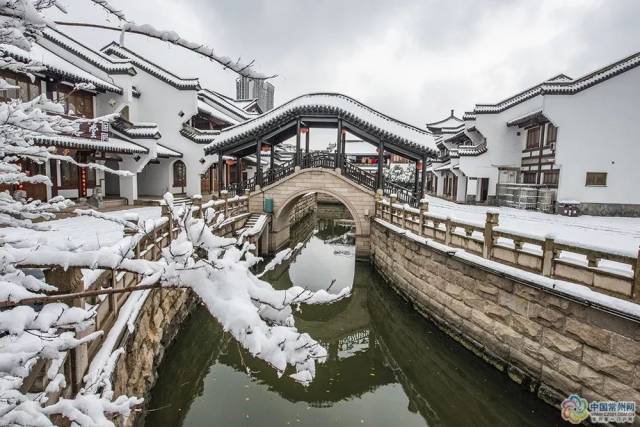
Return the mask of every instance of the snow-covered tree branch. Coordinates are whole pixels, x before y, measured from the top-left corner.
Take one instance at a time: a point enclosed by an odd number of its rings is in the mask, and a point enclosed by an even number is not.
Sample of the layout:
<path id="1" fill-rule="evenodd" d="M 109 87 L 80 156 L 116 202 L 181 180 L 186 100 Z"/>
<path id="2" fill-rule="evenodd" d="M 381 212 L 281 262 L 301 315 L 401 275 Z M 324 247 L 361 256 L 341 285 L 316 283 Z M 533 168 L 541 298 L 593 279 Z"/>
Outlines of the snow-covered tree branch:
<path id="1" fill-rule="evenodd" d="M 101 26 L 101 28 L 121 31 L 121 37 L 120 44 L 124 44 L 124 34 L 127 32 L 146 36 L 166 41 L 197 53 L 209 59 L 218 63 L 242 76 L 258 80 L 264 80 L 276 77 L 276 75 L 269 75 L 253 70 L 254 60 L 248 61 L 244 61 L 240 58 L 234 60 L 227 56 L 217 54 L 214 49 L 204 44 L 190 41 L 183 38 L 175 31 L 171 30 L 159 30 L 148 24 L 138 24 L 127 19 L 123 11 L 114 7 L 107 0 L 89 0 L 99 6 L 122 21 L 121 28 Z"/>
<path id="2" fill-rule="evenodd" d="M 27 237 L 0 238 L 0 425 L 53 425 L 55 419 L 64 418 L 80 426 L 112 425 L 115 417 L 128 415 L 143 399 L 129 396 L 114 397 L 113 391 L 97 385 L 105 383 L 122 350 L 111 353 L 105 366 L 87 378 L 84 388 L 65 398 L 59 397 L 59 392 L 66 389 L 70 380 L 61 369 L 70 353 L 101 336 L 103 331 L 87 332 L 95 326 L 96 306 L 86 305 L 79 296 L 85 289 L 57 289 L 43 272 L 83 268 L 134 272 L 140 279 L 138 287 L 190 288 L 230 335 L 253 354 L 271 364 L 280 375 L 287 373 L 296 381 L 307 385 L 315 376 L 315 364 L 326 359 L 327 351 L 311 337 L 295 329 L 293 310 L 302 304 L 330 303 L 349 297 L 349 288 L 333 295 L 326 290 L 314 292 L 296 286 L 286 290 L 276 290 L 251 272 L 261 259 L 251 254 L 254 246 L 240 239 L 219 237 L 214 233 L 225 221 L 224 215 L 210 206 L 196 216 L 194 207 L 174 206 L 171 195 L 166 195 L 171 225 L 179 230 L 168 247 L 156 247 L 160 259 L 142 259 L 136 247 L 165 223 L 167 219 L 143 221 L 132 215 L 118 218 L 91 210 L 77 210 L 76 214 L 116 222 L 129 232 L 115 245 L 92 248 L 66 240 L 53 245 Z M 0 191 L 0 225 L 25 230 L 48 230 L 47 221 L 55 218 L 55 212 L 69 208 L 73 203 L 59 196 L 46 201 L 27 199 L 24 191 L 14 191 L 22 184 L 51 184 L 46 176 L 25 172 L 26 162 L 44 163 L 50 159 L 113 172 L 100 164 L 78 162 L 36 142 L 40 136 L 75 133 L 77 122 L 86 120 L 65 117 L 60 105 L 41 95 L 29 101 L 14 99 L 0 103 L 0 185 L 11 190 Z M 0 42 L 26 50 L 49 22 L 43 14 L 45 9 L 59 6 L 56 0 L 0 0 Z M 29 76 L 42 70 L 39 64 L 15 61 L 3 55 L 0 68 Z M 45 390 L 33 394 L 25 384 L 33 369 L 45 367 Z M 236 62 L 232 66 L 247 74 L 250 67 Z M 0 90 L 15 89 L 7 82 L 0 78 Z M 208 48 L 191 46 L 205 55 Z M 276 257 L 276 262 L 287 258 L 285 254 Z M 77 85 L 76 90 L 88 88 Z"/>

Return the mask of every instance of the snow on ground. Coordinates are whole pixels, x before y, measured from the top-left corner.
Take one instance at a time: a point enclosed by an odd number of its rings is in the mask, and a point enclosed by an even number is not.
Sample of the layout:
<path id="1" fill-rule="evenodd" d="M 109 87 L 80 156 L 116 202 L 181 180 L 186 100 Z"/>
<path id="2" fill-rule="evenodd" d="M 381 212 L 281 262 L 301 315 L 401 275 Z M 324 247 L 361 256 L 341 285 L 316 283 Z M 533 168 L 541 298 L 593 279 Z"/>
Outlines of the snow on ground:
<path id="1" fill-rule="evenodd" d="M 101 247 L 113 245 L 123 237 L 123 226 L 113 222 L 87 216 L 74 217 L 76 216 L 47 222 L 51 229 L 46 231 L 38 231 L 25 229 L 9 228 L 0 229 L 0 238 L 8 241 L 27 240 L 38 241 L 41 245 L 58 248 L 66 248 L 81 244 L 89 251 Z M 141 219 L 147 219 L 160 217 L 161 211 L 160 206 L 128 209 L 110 212 L 108 214 L 118 217 L 133 213 L 138 214 Z"/>
<path id="2" fill-rule="evenodd" d="M 484 206 L 461 205 L 438 198 L 428 196 L 429 212 L 452 217 L 464 221 L 484 222 L 486 217 L 486 211 L 490 209 L 499 211 L 499 224 L 514 231 L 536 235 L 542 238 L 551 233 L 555 238 L 570 241 L 583 246 L 594 246 L 619 251 L 623 251 L 637 254 L 640 243 L 640 218 L 583 216 L 575 217 L 569 217 L 504 207 L 499 208 Z"/>

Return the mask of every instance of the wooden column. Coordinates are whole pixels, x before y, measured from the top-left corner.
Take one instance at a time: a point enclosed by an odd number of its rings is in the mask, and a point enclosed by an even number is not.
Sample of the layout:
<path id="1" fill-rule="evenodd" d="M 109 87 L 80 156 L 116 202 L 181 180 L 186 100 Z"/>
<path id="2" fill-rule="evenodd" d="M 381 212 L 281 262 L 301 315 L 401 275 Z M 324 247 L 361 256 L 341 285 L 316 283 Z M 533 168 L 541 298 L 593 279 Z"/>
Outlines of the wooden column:
<path id="1" fill-rule="evenodd" d="M 218 196 L 220 196 L 223 188 L 223 175 L 224 177 L 223 171 L 224 165 L 222 152 L 218 152 L 219 161 L 218 162 Z"/>
<path id="2" fill-rule="evenodd" d="M 262 184 L 262 171 L 261 158 L 262 140 L 258 138 L 257 142 L 256 151 L 256 184 L 259 186 L 263 185 Z"/>
<path id="3" fill-rule="evenodd" d="M 340 166 L 343 167 L 346 160 L 346 155 L 345 157 L 346 149 L 346 132 L 342 131 L 341 132 L 341 155 Z"/>
<path id="4" fill-rule="evenodd" d="M 305 152 L 308 156 L 310 149 L 310 129 L 311 128 L 307 127 L 307 131 L 305 137 Z"/>
<path id="5" fill-rule="evenodd" d="M 273 142 L 270 146 L 270 170 L 273 170 L 274 166 L 274 163 L 275 151 Z"/>
<path id="6" fill-rule="evenodd" d="M 421 178 L 421 185 L 419 193 L 420 193 L 420 199 L 424 198 L 426 179 L 427 158 L 425 155 L 422 159 Z"/>
<path id="7" fill-rule="evenodd" d="M 414 190 L 413 188 L 414 194 L 417 198 L 418 197 L 418 193 L 419 187 L 418 188 L 419 182 L 419 172 L 418 170 L 419 162 L 417 159 L 415 162 L 414 185 Z"/>
<path id="8" fill-rule="evenodd" d="M 296 124 L 296 150 L 295 159 L 296 157 L 295 164 L 300 166 L 301 162 L 301 140 L 300 135 L 301 121 L 298 117 Z"/>
<path id="9" fill-rule="evenodd" d="M 378 183 L 377 185 L 379 189 L 383 189 L 384 183 L 383 171 L 384 155 L 384 145 L 382 139 L 379 140 L 378 149 L 378 175 L 377 180 L 378 178 Z"/>
<path id="10" fill-rule="evenodd" d="M 342 120 L 338 119 L 337 129 L 336 146 L 335 156 L 334 167 L 338 169 L 340 162 L 341 145 L 342 137 Z"/>
<path id="11" fill-rule="evenodd" d="M 240 156 L 236 157 L 236 183 L 239 184 L 241 183 L 242 179 L 242 160 Z"/>

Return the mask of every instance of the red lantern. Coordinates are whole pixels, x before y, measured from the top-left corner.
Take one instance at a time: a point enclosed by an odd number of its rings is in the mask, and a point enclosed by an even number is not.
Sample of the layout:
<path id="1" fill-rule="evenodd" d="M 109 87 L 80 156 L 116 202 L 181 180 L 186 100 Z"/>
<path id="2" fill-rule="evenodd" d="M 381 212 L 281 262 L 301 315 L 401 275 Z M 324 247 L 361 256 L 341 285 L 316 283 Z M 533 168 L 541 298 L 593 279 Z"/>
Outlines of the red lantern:
<path id="1" fill-rule="evenodd" d="M 301 127 L 300 130 L 301 133 L 305 134 L 309 132 L 309 128 L 307 127 Z"/>

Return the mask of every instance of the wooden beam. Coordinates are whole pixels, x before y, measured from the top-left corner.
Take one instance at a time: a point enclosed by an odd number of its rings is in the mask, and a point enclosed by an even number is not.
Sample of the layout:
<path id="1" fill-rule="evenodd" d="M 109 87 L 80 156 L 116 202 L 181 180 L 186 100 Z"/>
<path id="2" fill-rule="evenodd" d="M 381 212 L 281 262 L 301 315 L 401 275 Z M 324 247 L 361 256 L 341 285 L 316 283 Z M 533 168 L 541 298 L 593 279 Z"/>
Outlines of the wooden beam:
<path id="1" fill-rule="evenodd" d="M 307 131 L 305 137 L 305 152 L 308 156 L 310 149 L 310 129 L 311 128 L 307 127 Z"/>

